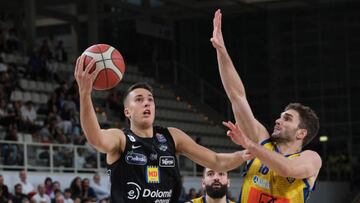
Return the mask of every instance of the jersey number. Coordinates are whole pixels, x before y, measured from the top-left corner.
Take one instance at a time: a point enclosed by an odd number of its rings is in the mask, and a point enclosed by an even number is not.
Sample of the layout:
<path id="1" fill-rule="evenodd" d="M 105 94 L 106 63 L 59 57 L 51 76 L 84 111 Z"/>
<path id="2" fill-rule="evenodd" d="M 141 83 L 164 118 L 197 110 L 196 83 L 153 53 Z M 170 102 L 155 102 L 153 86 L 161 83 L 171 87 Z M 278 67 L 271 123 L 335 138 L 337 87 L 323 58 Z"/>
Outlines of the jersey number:
<path id="1" fill-rule="evenodd" d="M 265 175 L 269 172 L 269 168 L 262 164 L 258 172 L 263 173 L 261 174 Z"/>

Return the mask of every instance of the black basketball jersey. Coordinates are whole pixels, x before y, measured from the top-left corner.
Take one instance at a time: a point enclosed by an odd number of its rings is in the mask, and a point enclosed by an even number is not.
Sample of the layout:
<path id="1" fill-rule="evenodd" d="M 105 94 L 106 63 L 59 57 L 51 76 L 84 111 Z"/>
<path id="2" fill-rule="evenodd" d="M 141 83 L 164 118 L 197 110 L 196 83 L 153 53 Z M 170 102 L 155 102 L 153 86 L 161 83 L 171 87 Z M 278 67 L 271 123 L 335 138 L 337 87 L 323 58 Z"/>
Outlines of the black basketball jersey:
<path id="1" fill-rule="evenodd" d="M 123 131 L 126 137 L 126 143 L 124 151 L 121 155 L 119 160 L 108 166 L 108 170 L 111 182 L 111 203 L 124 203 L 128 202 L 135 203 L 177 203 L 181 189 L 181 183 L 180 176 L 176 154 L 176 150 L 174 141 L 167 128 L 154 126 L 153 131 L 154 133 L 152 138 L 143 138 L 136 135 L 129 128 Z"/>

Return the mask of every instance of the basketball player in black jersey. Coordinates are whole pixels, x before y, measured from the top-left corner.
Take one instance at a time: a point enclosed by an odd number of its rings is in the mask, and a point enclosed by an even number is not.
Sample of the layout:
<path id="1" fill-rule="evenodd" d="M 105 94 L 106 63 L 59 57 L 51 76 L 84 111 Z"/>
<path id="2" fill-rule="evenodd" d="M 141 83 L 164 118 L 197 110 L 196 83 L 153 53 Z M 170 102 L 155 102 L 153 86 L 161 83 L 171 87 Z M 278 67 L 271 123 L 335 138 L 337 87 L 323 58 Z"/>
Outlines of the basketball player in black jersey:
<path id="1" fill-rule="evenodd" d="M 107 163 L 110 169 L 111 187 L 111 202 L 116 203 L 128 202 L 151 203 L 162 203 L 177 202 L 181 188 L 181 184 L 176 153 L 182 154 L 199 164 L 218 171 L 227 171 L 236 168 L 245 161 L 253 157 L 245 151 L 241 151 L 232 153 L 216 153 L 195 143 L 189 136 L 179 129 L 171 127 L 167 128 L 153 126 L 155 115 L 155 106 L 154 99 L 151 87 L 143 83 L 136 84 L 129 88 L 124 97 L 124 113 L 130 124 L 130 128 L 122 130 L 113 128 L 111 129 L 101 129 L 98 122 L 91 99 L 92 86 L 97 74 L 101 70 L 97 69 L 91 73 L 88 72 L 94 65 L 94 61 L 88 64 L 84 71 L 84 55 L 78 58 L 74 75 L 77 81 L 79 87 L 80 101 L 80 115 L 81 125 L 84 132 L 89 143 L 99 151 L 107 154 Z"/>

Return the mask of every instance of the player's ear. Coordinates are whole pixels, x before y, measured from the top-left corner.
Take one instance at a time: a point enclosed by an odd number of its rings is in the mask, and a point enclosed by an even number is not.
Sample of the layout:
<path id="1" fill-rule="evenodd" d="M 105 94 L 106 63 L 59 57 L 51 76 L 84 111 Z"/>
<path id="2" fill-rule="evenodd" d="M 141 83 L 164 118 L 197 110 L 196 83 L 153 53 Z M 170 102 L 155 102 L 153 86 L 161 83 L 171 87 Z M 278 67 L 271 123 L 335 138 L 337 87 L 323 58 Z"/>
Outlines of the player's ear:
<path id="1" fill-rule="evenodd" d="M 126 118 L 130 119 L 130 112 L 128 107 L 124 107 L 124 114 Z"/>
<path id="2" fill-rule="evenodd" d="M 305 138 L 307 135 L 307 130 L 305 129 L 298 129 L 296 133 L 296 138 L 300 140 L 301 138 L 301 140 Z"/>

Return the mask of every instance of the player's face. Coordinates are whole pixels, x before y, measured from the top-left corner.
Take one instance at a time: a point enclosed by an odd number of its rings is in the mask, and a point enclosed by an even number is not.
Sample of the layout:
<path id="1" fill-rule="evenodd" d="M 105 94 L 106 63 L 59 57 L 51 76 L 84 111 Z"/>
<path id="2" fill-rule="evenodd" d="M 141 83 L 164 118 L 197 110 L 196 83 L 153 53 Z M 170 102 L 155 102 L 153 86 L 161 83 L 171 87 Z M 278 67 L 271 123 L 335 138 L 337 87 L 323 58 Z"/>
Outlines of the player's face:
<path id="1" fill-rule="evenodd" d="M 230 181 L 228 178 L 228 174 L 225 172 L 217 172 L 213 170 L 206 168 L 204 174 L 203 180 L 202 181 L 202 185 L 207 195 L 215 199 L 218 199 L 223 197 L 226 195 L 228 187 L 230 186 Z"/>
<path id="2" fill-rule="evenodd" d="M 138 88 L 130 92 L 127 98 L 127 100 L 125 104 L 125 110 L 124 108 L 125 115 L 131 122 L 133 124 L 138 125 L 136 126 L 148 127 L 152 126 L 154 121 L 155 115 L 155 107 L 154 98 L 150 91 L 147 90 L 142 88 Z"/>
<path id="3" fill-rule="evenodd" d="M 275 141 L 284 142 L 291 141 L 296 139 L 295 137 L 296 133 L 299 129 L 299 125 L 300 121 L 299 113 L 295 110 L 289 109 L 281 114 L 280 118 L 278 118 L 275 122 L 274 130 L 271 137 Z"/>

